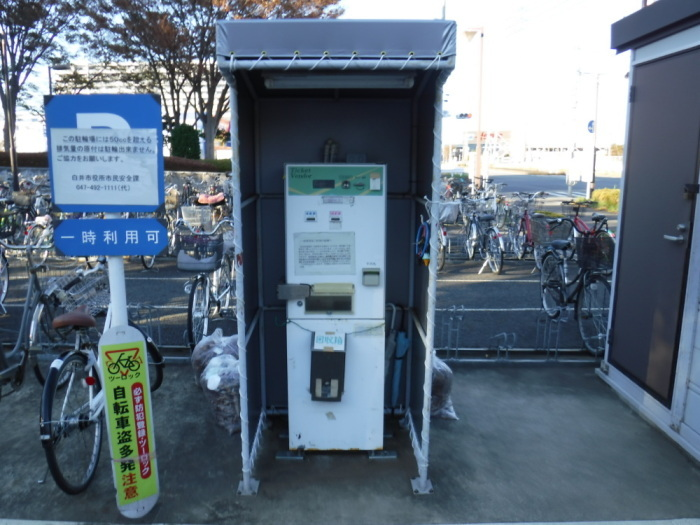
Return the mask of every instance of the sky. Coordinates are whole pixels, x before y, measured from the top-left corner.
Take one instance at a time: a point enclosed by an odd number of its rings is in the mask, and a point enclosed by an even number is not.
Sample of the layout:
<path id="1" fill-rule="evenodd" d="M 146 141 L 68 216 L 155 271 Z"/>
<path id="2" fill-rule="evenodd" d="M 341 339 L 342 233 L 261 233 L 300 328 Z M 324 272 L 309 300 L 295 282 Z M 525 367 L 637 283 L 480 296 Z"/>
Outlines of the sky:
<path id="1" fill-rule="evenodd" d="M 435 19 L 444 17 L 457 22 L 457 56 L 456 67 L 445 86 L 445 109 L 452 114 L 472 113 L 471 122 L 451 122 L 448 117 L 442 125 L 447 132 L 453 124 L 475 126 L 479 95 L 479 39 L 468 40 L 465 31 L 483 28 L 483 58 L 482 129 L 493 131 L 510 131 L 527 142 L 549 142 L 581 140 L 586 136 L 588 121 L 597 121 L 597 144 L 624 142 L 628 82 L 625 75 L 629 69 L 629 53 L 618 54 L 610 48 L 610 28 L 613 23 L 642 8 L 642 0 L 422 0 L 340 0 L 347 19 Z"/>

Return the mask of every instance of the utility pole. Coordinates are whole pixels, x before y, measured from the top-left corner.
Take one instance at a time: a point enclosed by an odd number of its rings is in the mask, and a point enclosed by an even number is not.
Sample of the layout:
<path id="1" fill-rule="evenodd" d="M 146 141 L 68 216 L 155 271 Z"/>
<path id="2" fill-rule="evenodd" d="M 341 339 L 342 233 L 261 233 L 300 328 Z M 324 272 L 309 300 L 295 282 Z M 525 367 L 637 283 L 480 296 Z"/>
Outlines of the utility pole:
<path id="1" fill-rule="evenodd" d="M 482 152 L 483 144 L 482 134 L 483 93 L 483 73 L 484 51 L 484 32 L 483 28 L 478 28 L 465 31 L 465 35 L 470 42 L 475 36 L 479 35 L 479 74 L 478 97 L 476 146 L 475 158 L 474 189 L 483 189 L 482 162 Z"/>

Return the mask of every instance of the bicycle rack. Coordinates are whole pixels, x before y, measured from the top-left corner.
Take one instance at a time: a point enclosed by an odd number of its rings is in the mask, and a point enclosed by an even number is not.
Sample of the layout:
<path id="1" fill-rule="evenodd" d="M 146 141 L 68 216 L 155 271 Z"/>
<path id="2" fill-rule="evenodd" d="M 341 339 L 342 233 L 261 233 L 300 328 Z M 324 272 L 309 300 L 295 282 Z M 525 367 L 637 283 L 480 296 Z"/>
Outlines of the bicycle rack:
<path id="1" fill-rule="evenodd" d="M 156 308 L 150 305 L 146 305 L 141 303 L 131 303 L 127 305 L 129 319 L 142 330 L 149 337 L 153 340 L 156 346 L 160 347 L 162 340 L 162 332 L 160 323 L 155 322 L 157 315 Z"/>
<path id="2" fill-rule="evenodd" d="M 503 332 L 490 337 L 489 350 L 492 351 L 496 351 L 496 360 L 502 360 L 500 359 L 509 360 L 509 352 L 515 347 L 518 335 L 512 332 L 510 333 Z M 501 352 L 504 352 L 505 357 L 501 358 Z"/>
<path id="3" fill-rule="evenodd" d="M 444 347 L 448 352 L 454 351 L 453 357 L 456 357 L 459 347 L 459 341 L 461 328 L 464 317 L 464 313 L 466 309 L 463 305 L 458 307 L 454 305 L 448 309 L 448 315 L 443 317 L 442 330 L 442 340 L 445 342 Z"/>
<path id="4" fill-rule="evenodd" d="M 537 321 L 536 344 L 536 350 L 542 351 L 546 352 L 546 359 L 550 360 L 552 351 L 554 355 L 553 360 L 558 360 L 561 325 L 567 323 L 569 319 L 568 308 L 562 308 L 558 317 L 552 318 L 542 309 L 538 315 Z"/>

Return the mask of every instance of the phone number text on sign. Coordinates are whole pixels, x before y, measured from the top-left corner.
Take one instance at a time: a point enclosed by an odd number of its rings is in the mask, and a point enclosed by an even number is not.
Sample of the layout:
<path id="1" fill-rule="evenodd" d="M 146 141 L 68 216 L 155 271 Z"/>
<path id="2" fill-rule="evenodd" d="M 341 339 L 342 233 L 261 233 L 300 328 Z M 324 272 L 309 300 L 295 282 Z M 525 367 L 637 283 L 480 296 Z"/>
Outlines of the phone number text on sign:
<path id="1" fill-rule="evenodd" d="M 158 205 L 158 138 L 156 129 L 87 129 L 51 128 L 51 152 L 54 200 L 63 205 L 77 204 L 106 205 L 115 205 L 115 195 L 122 202 L 132 205 Z"/>

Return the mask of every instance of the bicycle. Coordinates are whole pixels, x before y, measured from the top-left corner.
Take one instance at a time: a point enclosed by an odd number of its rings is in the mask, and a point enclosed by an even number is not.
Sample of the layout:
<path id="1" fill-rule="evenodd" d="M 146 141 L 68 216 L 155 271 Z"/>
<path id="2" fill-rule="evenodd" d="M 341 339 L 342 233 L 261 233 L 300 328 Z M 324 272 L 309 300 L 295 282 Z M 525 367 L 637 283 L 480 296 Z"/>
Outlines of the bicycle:
<path id="1" fill-rule="evenodd" d="M 611 237 L 597 236 L 595 231 L 591 232 L 578 231 L 581 235 L 572 241 L 569 237 L 552 241 L 548 246 L 542 262 L 540 280 L 543 311 L 551 318 L 560 318 L 570 304 L 574 305 L 574 313 L 583 342 L 587 350 L 595 356 L 601 355 L 605 348 L 610 297 L 610 286 L 606 277 L 612 266 L 614 251 L 614 243 Z M 565 231 L 576 229 L 574 222 L 567 218 L 547 220 L 549 226 L 560 227 Z M 570 267 L 572 252 L 576 254 L 577 269 L 575 273 Z"/>
<path id="2" fill-rule="evenodd" d="M 104 257 L 98 257 L 85 268 L 78 267 L 60 276 L 49 279 L 45 288 L 38 299 L 33 311 L 29 331 L 29 343 L 34 355 L 34 372 L 38 381 L 43 385 L 48 372 L 48 368 L 55 357 L 69 350 L 73 345 L 69 338 L 70 330 L 57 330 L 52 325 L 55 318 L 80 306 L 84 306 L 93 317 L 105 319 L 110 299 L 109 284 Z M 91 335 L 95 342 L 99 339 L 100 331 L 97 327 Z"/>
<path id="3" fill-rule="evenodd" d="M 97 327 L 96 319 L 87 312 L 84 305 L 53 319 L 52 326 L 57 331 L 66 330 L 75 331 L 75 347 L 52 363 L 43 389 L 40 411 L 40 435 L 49 470 L 57 485 L 67 494 L 78 494 L 86 489 L 94 477 L 101 452 L 103 420 L 106 402 L 105 391 L 101 388 L 99 370 L 99 353 L 97 344 L 89 333 Z M 151 392 L 158 390 L 163 378 L 163 357 L 148 337 L 146 343 Z M 145 360 L 138 356 L 127 358 L 128 369 L 133 373 L 139 373 Z M 112 373 L 109 367 L 115 365 L 118 374 L 121 362 L 108 365 L 108 372 Z"/>
<path id="4" fill-rule="evenodd" d="M 496 219 L 495 215 L 487 213 L 481 213 L 478 206 L 485 201 L 478 199 L 464 199 L 462 205 L 462 215 L 464 222 L 463 233 L 465 237 L 465 249 L 468 259 L 474 259 L 476 252 L 484 259 L 484 263 L 478 273 L 481 275 L 487 264 L 493 273 L 498 274 L 502 273 L 503 263 L 503 247 L 500 233 L 493 223 Z"/>
<path id="5" fill-rule="evenodd" d="M 4 239 L 0 239 L 0 244 L 3 248 L 26 252 L 27 268 L 29 277 L 22 315 L 19 326 L 18 335 L 13 347 L 8 353 L 0 348 L 0 400 L 4 396 L 19 390 L 23 384 L 26 367 L 30 360 L 29 330 L 33 308 L 37 303 L 42 292 L 38 274 L 46 268 L 41 265 L 34 265 L 31 253 L 32 246 L 19 246 L 8 244 Z M 4 393 L 3 388 L 10 386 L 9 392 Z"/>
<path id="6" fill-rule="evenodd" d="M 570 200 L 561 202 L 563 215 L 568 216 L 573 222 L 576 227 L 573 232 L 576 237 L 584 234 L 591 235 L 615 237 L 608 229 L 608 220 L 605 215 L 597 213 L 592 214 L 591 219 L 593 222 L 593 227 L 591 227 L 581 218 L 580 213 L 581 207 L 588 207 L 594 205 L 595 201 L 576 201 Z"/>
<path id="7" fill-rule="evenodd" d="M 532 253 L 535 260 L 536 267 L 540 268 L 544 249 L 542 245 L 535 242 L 533 235 L 533 221 L 537 221 L 541 222 L 545 220 L 544 215 L 537 213 L 531 214 L 529 210 L 530 206 L 539 199 L 547 195 L 544 191 L 533 193 L 529 193 L 521 192 L 513 194 L 519 200 L 510 209 L 511 215 L 514 209 L 520 210 L 515 217 L 511 216 L 508 233 L 515 256 L 519 259 L 523 259 L 527 254 Z"/>
<path id="8" fill-rule="evenodd" d="M 235 309 L 234 302 L 236 281 L 232 248 L 225 243 L 226 234 L 225 230 L 232 231 L 233 221 L 229 219 L 222 219 L 214 228 L 208 231 L 191 225 L 184 221 L 179 221 L 178 241 L 179 249 L 177 257 L 177 266 L 179 270 L 197 273 L 185 284 L 185 291 L 188 295 L 187 340 L 191 350 L 208 333 L 209 319 L 218 316 L 223 317 L 234 314 Z"/>

